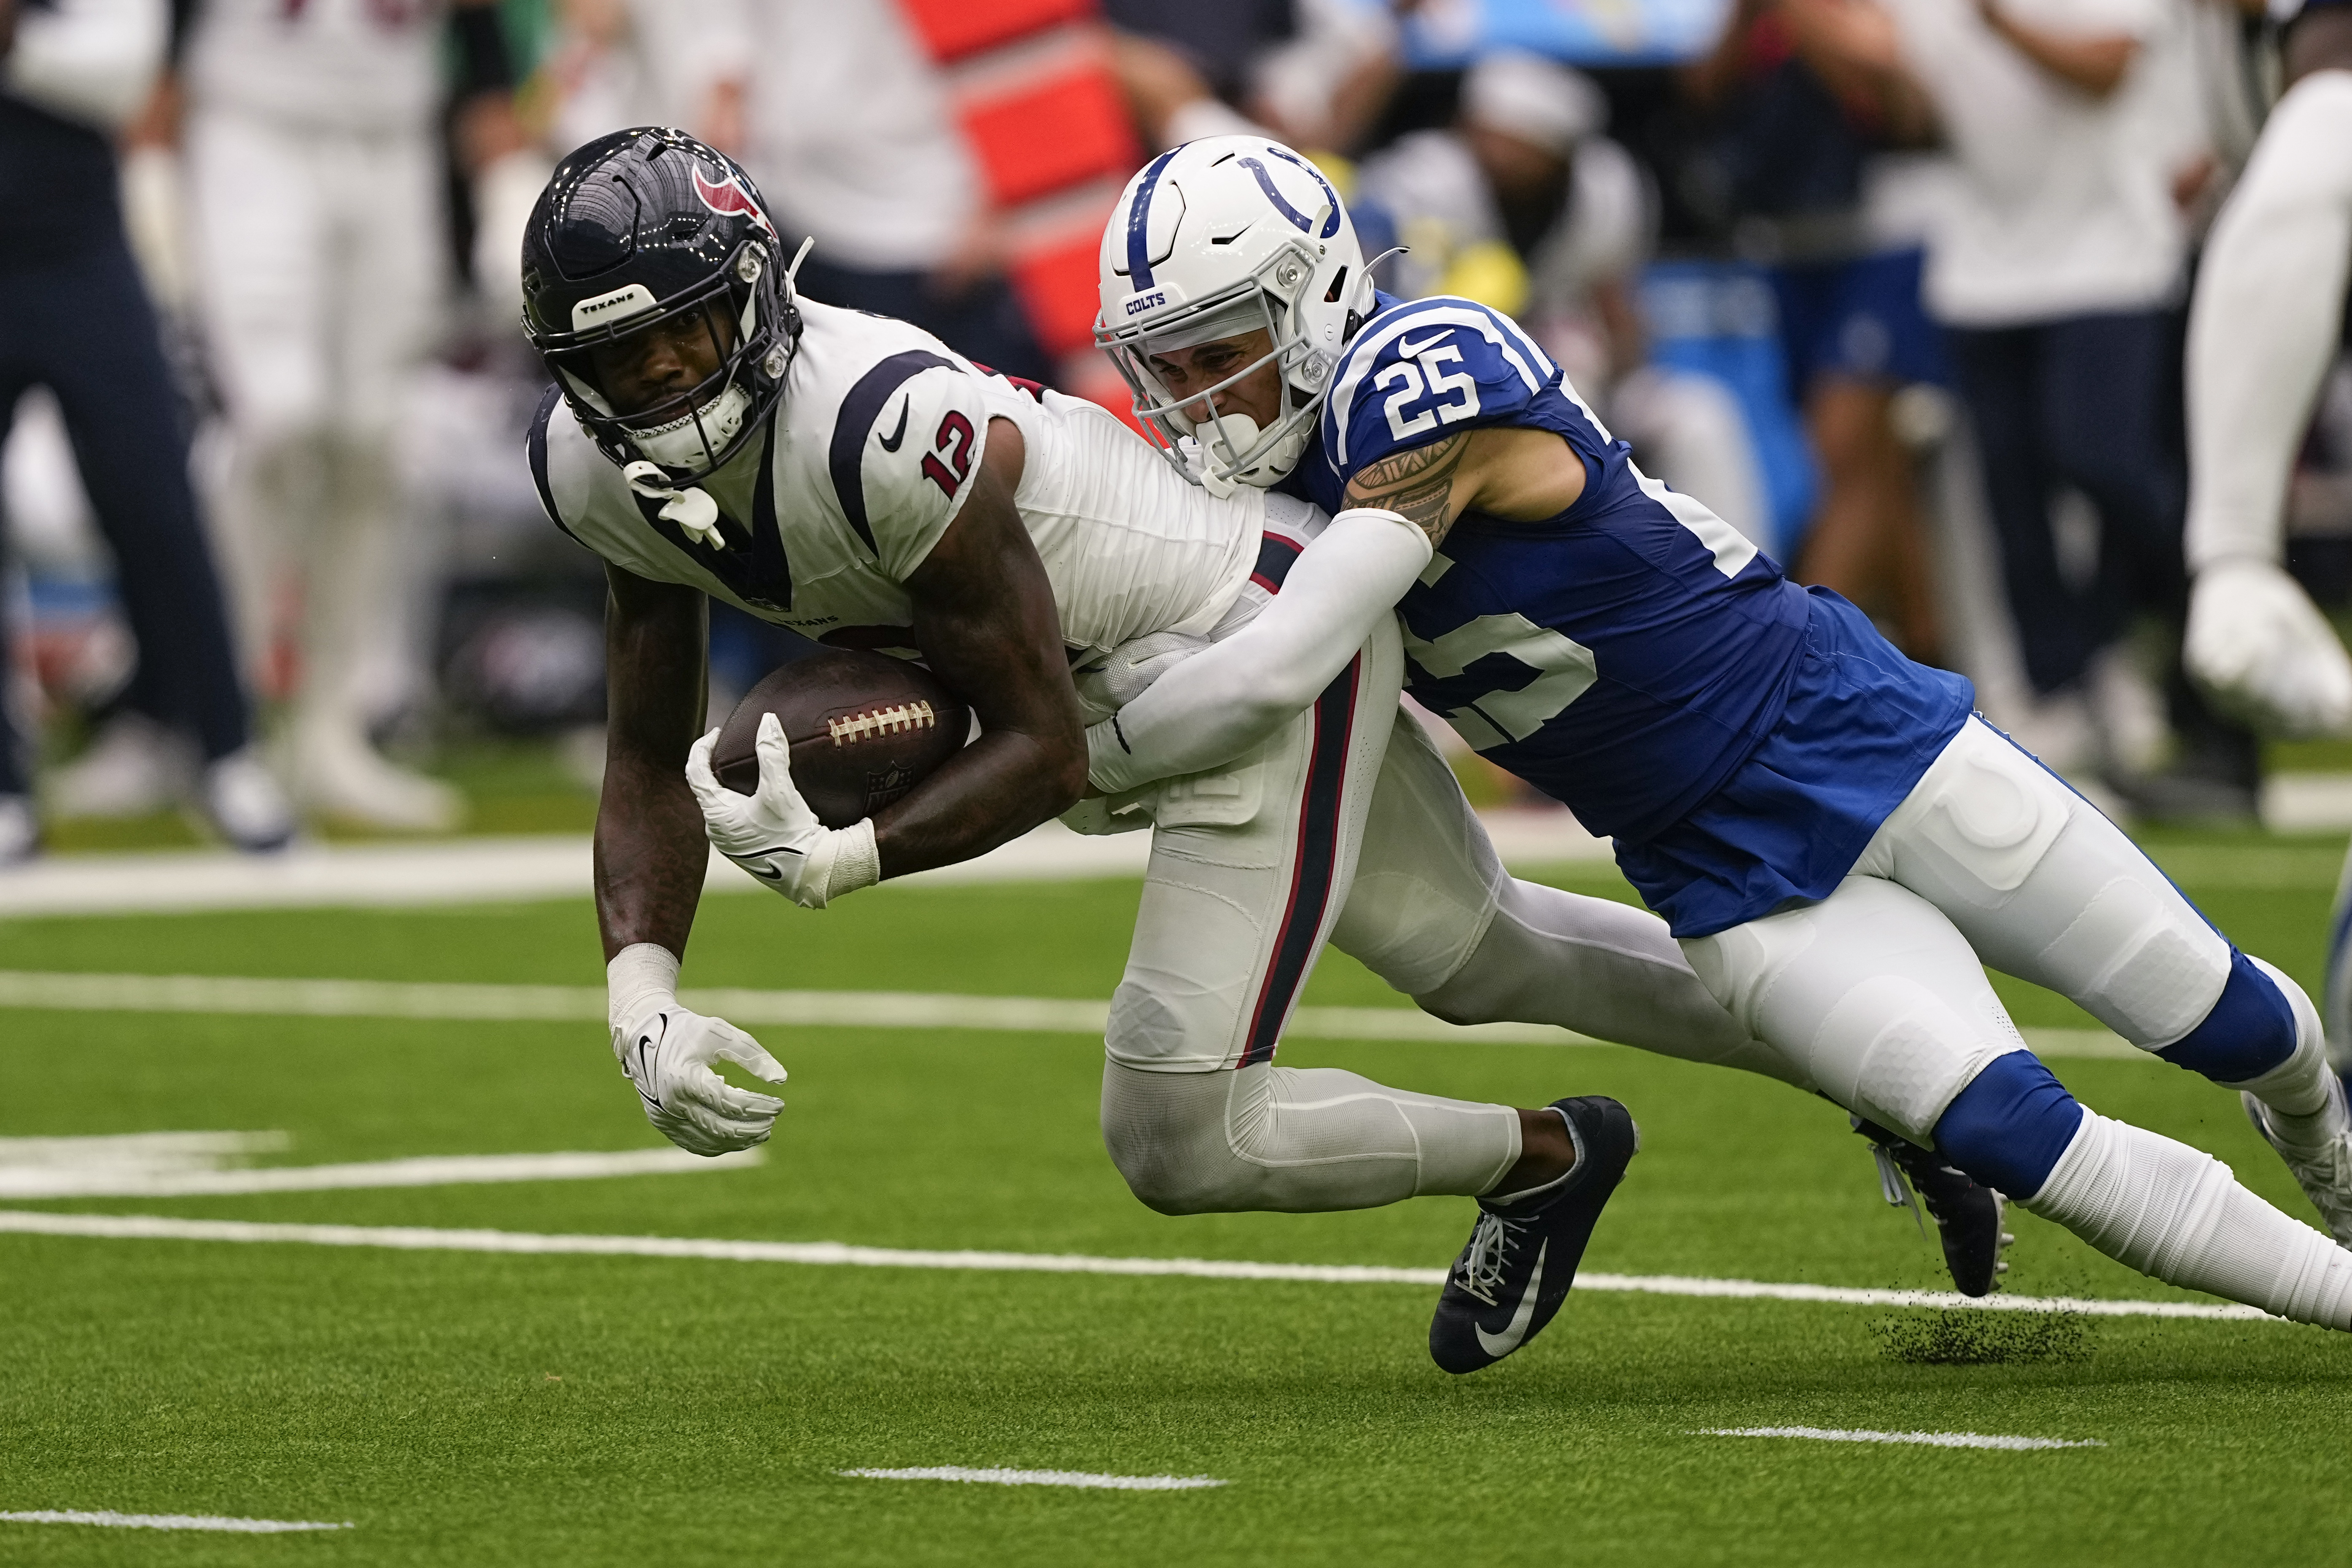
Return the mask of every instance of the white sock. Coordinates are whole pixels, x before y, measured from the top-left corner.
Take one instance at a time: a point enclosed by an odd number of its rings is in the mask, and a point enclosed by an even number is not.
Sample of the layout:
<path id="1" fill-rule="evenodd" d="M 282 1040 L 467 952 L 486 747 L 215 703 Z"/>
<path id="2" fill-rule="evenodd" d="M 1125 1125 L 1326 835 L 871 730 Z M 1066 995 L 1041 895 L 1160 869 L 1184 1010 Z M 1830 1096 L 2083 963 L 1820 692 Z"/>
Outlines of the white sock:
<path id="1" fill-rule="evenodd" d="M 2347 1115 L 2342 1090 L 2327 1063 L 2324 1032 L 2315 1008 L 2300 986 L 2266 962 L 2255 957 L 2251 961 L 2275 983 L 2288 1002 L 2294 1019 L 2297 1044 L 2289 1059 L 2258 1077 L 2233 1085 L 2263 1103 L 2271 1125 L 2281 1138 L 2298 1148 L 2313 1149 L 2326 1145 L 2347 1129 Z"/>
<path id="2" fill-rule="evenodd" d="M 2352 1256 L 2323 1234 L 2287 1216 L 2236 1183 L 2229 1167 L 2189 1146 L 2085 1110 L 2081 1128 L 2040 1192 L 2022 1206 L 2065 1227 L 2112 1258 L 2174 1286 L 2209 1292 L 2298 1321 L 2352 1331 Z"/>

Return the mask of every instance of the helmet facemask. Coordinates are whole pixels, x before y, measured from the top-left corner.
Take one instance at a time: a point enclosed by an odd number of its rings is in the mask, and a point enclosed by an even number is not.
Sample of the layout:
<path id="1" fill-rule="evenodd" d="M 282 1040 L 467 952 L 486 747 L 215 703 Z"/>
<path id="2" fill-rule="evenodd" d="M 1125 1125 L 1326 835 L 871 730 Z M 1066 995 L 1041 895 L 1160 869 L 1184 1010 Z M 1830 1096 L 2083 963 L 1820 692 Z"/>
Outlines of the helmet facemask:
<path id="1" fill-rule="evenodd" d="M 773 405 L 798 334 L 762 330 L 763 324 L 793 321 L 785 279 L 781 278 L 769 245 L 759 238 L 740 244 L 725 266 L 699 286 L 657 301 L 642 286 L 583 301 L 572 310 L 574 331 L 537 334 L 542 353 L 583 427 L 615 464 L 651 461 L 676 485 L 690 485 L 710 475 L 740 449 L 761 413 Z M 596 366 L 597 352 L 696 315 L 710 346 L 714 370 L 698 383 L 643 407 L 621 413 Z"/>
<path id="2" fill-rule="evenodd" d="M 1097 341 L 1136 395 L 1135 416 L 1164 456 L 1191 479 L 1222 497 L 1243 484 L 1265 489 L 1277 483 L 1295 467 L 1314 430 L 1330 363 L 1298 324 L 1295 298 L 1317 273 L 1317 255 L 1304 243 L 1293 242 L 1274 252 L 1248 277 L 1171 310 L 1156 312 L 1148 324 L 1097 329 Z M 1152 356 L 1255 332 L 1265 332 L 1268 351 L 1207 388 L 1177 396 L 1151 365 Z M 1221 409 L 1217 399 L 1271 364 L 1276 372 L 1283 412 L 1271 427 L 1261 429 L 1248 415 Z M 1205 410 L 1204 419 L 1187 410 Z"/>

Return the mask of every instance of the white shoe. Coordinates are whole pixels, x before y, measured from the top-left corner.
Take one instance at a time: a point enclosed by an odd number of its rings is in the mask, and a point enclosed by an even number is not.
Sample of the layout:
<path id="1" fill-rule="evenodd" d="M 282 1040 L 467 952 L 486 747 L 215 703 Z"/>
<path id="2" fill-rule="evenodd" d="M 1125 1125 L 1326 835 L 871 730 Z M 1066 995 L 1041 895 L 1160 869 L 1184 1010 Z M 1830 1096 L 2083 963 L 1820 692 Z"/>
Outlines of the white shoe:
<path id="1" fill-rule="evenodd" d="M 455 828 L 464 816 L 464 799 L 458 792 L 445 784 L 392 763 L 358 739 L 340 738 L 308 745 L 299 750 L 297 774 L 303 801 L 311 809 L 325 816 L 355 821 L 377 827 L 415 832 L 445 832 Z"/>
<path id="2" fill-rule="evenodd" d="M 289 800 L 277 780 L 262 763 L 251 745 L 206 765 L 199 784 L 199 805 L 206 820 L 235 847 L 251 854 L 282 849 L 290 842 L 298 826 Z"/>
<path id="3" fill-rule="evenodd" d="M 22 795 L 0 795 L 0 868 L 19 864 L 33 858 L 39 850 L 38 823 L 30 798 Z"/>
<path id="4" fill-rule="evenodd" d="M 2352 1247 L 2352 1125 L 2347 1125 L 2345 1091 L 2342 1082 L 2331 1071 L 2326 1078 L 2327 1094 L 2336 1110 L 2338 1131 L 2315 1148 L 2288 1143 L 2273 1129 L 2264 1105 L 2252 1094 L 2242 1092 L 2242 1101 L 2252 1122 L 2280 1155 L 2324 1221 L 2326 1229 L 2340 1246 Z"/>
<path id="5" fill-rule="evenodd" d="M 45 791 L 52 814 L 61 818 L 115 818 L 144 816 L 171 807 L 186 796 L 191 781 L 191 761 L 185 742 L 145 716 L 124 712 L 107 722 L 88 748 L 71 763 L 53 771 L 45 782 Z"/>

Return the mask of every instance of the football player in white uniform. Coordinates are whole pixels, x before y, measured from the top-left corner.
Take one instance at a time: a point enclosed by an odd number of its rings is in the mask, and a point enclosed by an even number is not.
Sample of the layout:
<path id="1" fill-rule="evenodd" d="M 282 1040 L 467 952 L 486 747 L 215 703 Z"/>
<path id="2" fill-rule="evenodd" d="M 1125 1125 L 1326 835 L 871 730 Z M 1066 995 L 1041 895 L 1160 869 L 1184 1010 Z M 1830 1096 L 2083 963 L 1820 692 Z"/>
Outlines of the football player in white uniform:
<path id="1" fill-rule="evenodd" d="M 394 827 L 442 828 L 455 822 L 460 803 L 447 786 L 390 763 L 369 742 L 370 710 L 407 677 L 406 625 L 432 565 L 399 506 L 393 437 L 411 374 L 430 345 L 442 265 L 439 136 L 444 28 L 454 12 L 468 61 L 503 59 L 495 14 L 479 0 L 200 0 L 183 71 L 188 104 L 186 148 L 203 324 L 234 440 L 229 493 L 216 509 L 250 667 L 265 669 L 288 587 L 300 595 L 299 658 L 289 747 L 294 791 L 313 810 Z"/>
<path id="2" fill-rule="evenodd" d="M 1908 661 L 1840 597 L 1801 588 L 1703 505 L 1647 478 L 1517 324 L 1465 299 L 1392 300 L 1364 284 L 1338 195 L 1305 159 L 1261 138 L 1216 137 L 1164 153 L 1129 182 L 1101 247 L 1102 333 L 1171 461 L 1206 488 L 1284 484 L 1335 513 L 1293 566 L 1289 586 L 1244 629 L 1174 664 L 1089 738 L 1091 781 L 1108 792 L 1216 766 L 1285 717 L 1263 670 L 1287 670 L 1305 688 L 1344 658 L 1369 616 L 1402 620 L 1410 690 L 1484 753 L 1564 802 L 1615 843 L 1617 862 L 1728 1011 L 1839 1103 L 2149 1275 L 2339 1330 L 2352 1330 L 2352 1253 L 2237 1184 L 2228 1168 L 2194 1149 L 2084 1108 L 2027 1048 L 1983 974 L 1986 963 L 2068 994 L 2143 1050 L 2250 1096 L 2263 1131 L 2337 1237 L 2352 1241 L 2352 1124 L 2310 1001 L 2284 973 L 2231 945 L 2119 830 L 1979 719 L 1965 679 Z M 1450 1277 L 1445 1298 L 1476 1321 L 1476 1246 Z M 1524 1252 L 1503 1260 L 1501 1296 L 1511 1300 L 1538 1262 Z"/>
<path id="3" fill-rule="evenodd" d="M 709 1154 L 766 1139 L 781 1102 L 726 1086 L 709 1063 L 732 1059 L 773 1080 L 783 1069 L 740 1030 L 681 1008 L 674 992 L 711 843 L 801 903 L 815 908 L 878 879 L 973 857 L 1077 803 L 1086 782 L 1085 720 L 1107 717 L 1169 658 L 1244 626 L 1276 592 L 1329 593 L 1330 583 L 1282 579 L 1325 520 L 1314 508 L 1251 489 L 1217 497 L 1186 483 L 1104 410 L 985 373 L 907 324 L 795 299 L 760 200 L 737 165 L 680 132 L 641 129 L 592 142 L 561 165 L 533 216 L 524 248 L 527 330 L 558 377 L 530 436 L 530 462 L 551 517 L 609 563 L 610 747 L 596 838 L 596 882 L 615 1049 L 655 1124 L 682 1146 Z M 1509 1324 L 1455 1370 L 1508 1353 L 1558 1310 L 1592 1222 L 1633 1152 L 1633 1125 L 1616 1102 L 1589 1098 L 1531 1110 L 1392 1089 L 1340 1069 L 1276 1067 L 1274 1048 L 1318 952 L 1330 939 L 1441 1017 L 1546 1021 L 1683 1057 L 1748 1066 L 1811 1087 L 1731 1025 L 1651 915 L 1508 879 L 1442 760 L 1397 703 L 1402 656 L 1385 609 L 1349 633 L 1359 651 L 1244 756 L 1202 775 L 1087 805 L 1098 821 L 1150 819 L 1156 836 L 1149 881 L 1109 1031 L 1103 1131 L 1133 1190 L 1163 1212 L 1365 1207 L 1419 1194 L 1532 1194 L 1550 1263 L 1543 1289 L 1503 1305 Z M 902 799 L 847 830 L 821 827 L 793 790 L 781 737 L 761 737 L 760 793 L 747 799 L 715 784 L 703 731 L 705 601 L 712 595 L 830 643 L 919 656 L 976 708 L 981 736 Z M 1481 1228 L 1495 1263 L 1521 1239 L 1496 1221 Z M 1267 700 L 1292 702 L 1288 672 L 1267 668 Z"/>
<path id="4" fill-rule="evenodd" d="M 2195 575 L 2183 654 L 2186 665 L 2217 700 L 2264 731 L 2290 735 L 2341 733 L 2352 728 L 2352 662 L 2327 620 L 2284 568 L 2283 513 L 2295 459 L 2325 377 L 2342 350 L 2347 276 L 2352 276 L 2352 5 L 2341 0 L 2293 0 L 2283 42 L 2287 89 L 2265 123 L 2245 171 L 2216 221 L 2200 265 L 2190 314 L 2187 386 L 2191 468 L 2186 549 Z M 2352 1070 L 2352 859 L 2331 921 L 2323 1010 L 2336 1071 Z"/>

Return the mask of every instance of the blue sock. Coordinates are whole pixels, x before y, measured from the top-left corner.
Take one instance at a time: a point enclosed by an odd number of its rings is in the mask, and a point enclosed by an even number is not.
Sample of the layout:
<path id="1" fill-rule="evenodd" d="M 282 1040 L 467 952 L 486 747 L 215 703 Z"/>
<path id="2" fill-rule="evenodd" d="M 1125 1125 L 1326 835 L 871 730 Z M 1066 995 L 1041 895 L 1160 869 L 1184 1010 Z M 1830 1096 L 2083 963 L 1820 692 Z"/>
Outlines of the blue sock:
<path id="1" fill-rule="evenodd" d="M 2236 1083 L 2255 1078 L 2288 1060 L 2297 1047 L 2296 1026 L 2292 1006 L 2273 981 L 2232 946 L 2231 972 L 2223 991 L 2204 1020 L 2180 1040 L 2155 1053 L 2163 1059 L 2223 1084 Z"/>
<path id="2" fill-rule="evenodd" d="M 2083 1110 L 2046 1067 L 2028 1051 L 2018 1050 L 1995 1058 L 1956 1097 L 1934 1129 L 1935 1147 L 1948 1161 L 1977 1181 L 2013 1199 L 2029 1199 L 2039 1192 L 2081 1125 Z"/>

